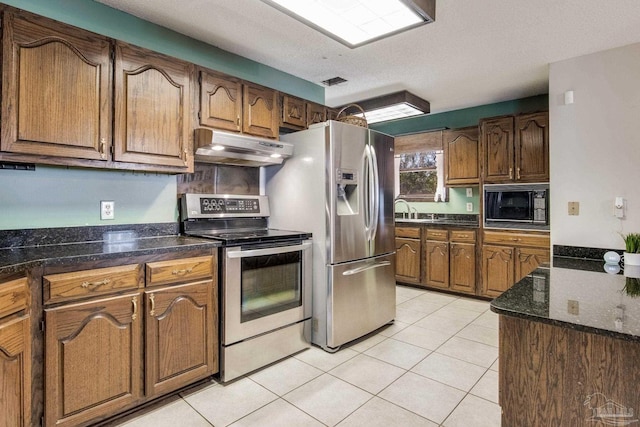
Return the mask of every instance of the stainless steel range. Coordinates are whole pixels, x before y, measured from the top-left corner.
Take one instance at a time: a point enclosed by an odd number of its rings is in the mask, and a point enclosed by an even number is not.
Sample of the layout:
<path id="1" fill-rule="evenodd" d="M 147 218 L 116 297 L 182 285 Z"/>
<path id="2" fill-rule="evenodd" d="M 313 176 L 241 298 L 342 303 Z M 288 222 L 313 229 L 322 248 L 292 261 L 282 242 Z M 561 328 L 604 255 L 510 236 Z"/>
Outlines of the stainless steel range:
<path id="1" fill-rule="evenodd" d="M 224 383 L 310 346 L 311 322 L 312 247 L 310 233 L 273 229 L 268 229 L 269 206 L 267 196 L 199 194 L 188 193 L 180 196 L 181 225 L 183 234 L 214 239 L 221 242 L 220 257 L 220 324 L 221 340 L 220 377 Z"/>

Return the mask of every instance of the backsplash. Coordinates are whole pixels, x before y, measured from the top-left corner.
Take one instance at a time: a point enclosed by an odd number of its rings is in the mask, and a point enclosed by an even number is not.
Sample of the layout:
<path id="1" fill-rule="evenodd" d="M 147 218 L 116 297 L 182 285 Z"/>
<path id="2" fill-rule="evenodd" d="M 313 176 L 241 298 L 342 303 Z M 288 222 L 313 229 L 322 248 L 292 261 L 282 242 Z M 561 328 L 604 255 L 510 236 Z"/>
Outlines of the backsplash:
<path id="1" fill-rule="evenodd" d="M 177 176 L 177 194 L 188 193 L 238 194 L 259 195 L 259 168 L 230 166 L 202 163 L 195 163 L 195 170 L 193 174 L 183 174 Z"/>

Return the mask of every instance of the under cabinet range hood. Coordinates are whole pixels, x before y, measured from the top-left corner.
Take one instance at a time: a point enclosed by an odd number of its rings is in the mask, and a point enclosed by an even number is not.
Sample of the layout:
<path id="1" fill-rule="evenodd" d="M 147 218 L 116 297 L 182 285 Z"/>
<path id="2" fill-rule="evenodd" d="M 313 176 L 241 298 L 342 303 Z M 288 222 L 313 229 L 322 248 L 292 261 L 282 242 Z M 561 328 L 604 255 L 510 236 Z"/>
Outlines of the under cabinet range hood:
<path id="1" fill-rule="evenodd" d="M 281 141 L 238 134 L 223 132 L 206 128 L 198 128 L 194 130 L 195 154 L 194 160 L 198 162 L 257 167 L 262 166 L 278 165 L 293 155 L 293 144 L 281 142 Z"/>

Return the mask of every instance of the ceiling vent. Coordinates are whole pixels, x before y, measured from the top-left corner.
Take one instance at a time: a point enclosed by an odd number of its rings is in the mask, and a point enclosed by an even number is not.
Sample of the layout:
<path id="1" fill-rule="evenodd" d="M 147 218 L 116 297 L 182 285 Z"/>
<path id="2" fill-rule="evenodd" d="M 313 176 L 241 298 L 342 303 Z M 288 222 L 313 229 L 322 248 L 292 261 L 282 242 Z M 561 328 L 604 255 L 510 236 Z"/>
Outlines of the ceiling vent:
<path id="1" fill-rule="evenodd" d="M 347 82 L 347 80 L 343 78 L 339 77 L 335 77 L 328 79 L 320 82 L 326 86 L 332 86 Z"/>

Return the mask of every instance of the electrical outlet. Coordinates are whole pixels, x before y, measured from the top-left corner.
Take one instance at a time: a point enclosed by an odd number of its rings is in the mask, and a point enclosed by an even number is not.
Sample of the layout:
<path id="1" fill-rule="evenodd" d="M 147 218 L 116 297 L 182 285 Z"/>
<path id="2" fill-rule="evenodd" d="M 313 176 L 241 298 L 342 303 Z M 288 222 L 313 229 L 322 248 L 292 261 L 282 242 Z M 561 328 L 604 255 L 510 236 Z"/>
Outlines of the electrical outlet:
<path id="1" fill-rule="evenodd" d="M 579 215 L 579 202 L 568 202 L 568 215 L 577 216 Z"/>
<path id="2" fill-rule="evenodd" d="M 467 204 L 466 202 L 466 211 L 469 212 L 473 212 L 473 204 L 472 202 L 468 202 Z"/>
<path id="3" fill-rule="evenodd" d="M 103 220 L 111 220 L 115 218 L 115 202 L 113 201 L 101 201 L 100 204 L 100 219 Z"/>
<path id="4" fill-rule="evenodd" d="M 473 196 L 473 188 L 469 187 L 470 188 L 466 188 L 466 197 L 468 198 Z"/>
<path id="5" fill-rule="evenodd" d="M 567 312 L 572 315 L 579 315 L 579 302 L 575 300 L 568 300 L 567 305 Z"/>

